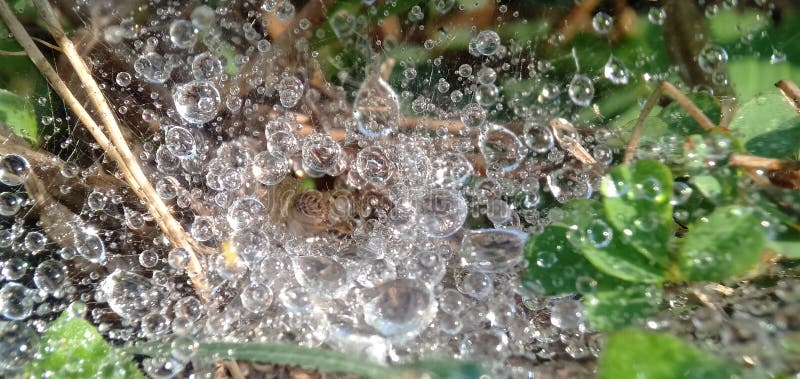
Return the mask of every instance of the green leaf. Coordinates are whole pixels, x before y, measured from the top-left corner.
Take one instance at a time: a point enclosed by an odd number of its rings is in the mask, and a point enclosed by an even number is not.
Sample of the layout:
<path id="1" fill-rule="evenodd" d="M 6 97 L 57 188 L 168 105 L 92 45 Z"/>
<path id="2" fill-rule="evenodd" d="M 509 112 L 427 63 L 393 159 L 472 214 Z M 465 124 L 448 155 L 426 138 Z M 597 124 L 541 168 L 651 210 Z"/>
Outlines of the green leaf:
<path id="1" fill-rule="evenodd" d="M 707 219 L 707 222 L 699 222 L 691 227 L 680 249 L 679 267 L 684 278 L 695 281 L 722 281 L 734 276 L 743 274 L 751 268 L 759 259 L 765 244 L 765 234 L 758 218 L 753 215 L 751 209 L 733 205 L 716 209 Z"/>
<path id="2" fill-rule="evenodd" d="M 675 337 L 665 334 L 633 330 L 625 330 L 614 333 L 609 337 L 599 360 L 599 379 L 673 379 L 677 378 L 688 379 L 729 379 L 740 372 L 737 368 Z"/>
<path id="3" fill-rule="evenodd" d="M 800 259 L 800 241 L 767 241 L 766 248 L 785 257 L 793 259 Z"/>
<path id="4" fill-rule="evenodd" d="M 577 247 L 567 239 L 568 229 L 564 226 L 551 224 L 545 228 L 542 234 L 530 237 L 525 248 L 525 256 L 529 263 L 528 269 L 522 280 L 527 287 L 550 294 L 578 293 L 577 283 L 579 278 L 589 278 L 599 282 L 609 279 L 588 261 Z"/>
<path id="5" fill-rule="evenodd" d="M 198 348 L 198 355 L 214 358 L 226 358 L 300 367 L 328 372 L 348 373 L 367 378 L 387 379 L 407 377 L 410 372 L 424 372 L 436 378 L 447 379 L 470 379 L 480 377 L 481 373 L 477 365 L 471 363 L 447 361 L 425 361 L 414 364 L 399 366 L 387 366 L 357 358 L 351 355 L 330 350 L 301 347 L 293 345 L 273 344 L 241 343 L 201 343 Z"/>
<path id="6" fill-rule="evenodd" d="M 773 158 L 793 158 L 797 156 L 800 144 L 800 118 L 792 105 L 781 95 L 777 93 L 770 93 L 753 99 L 743 104 L 738 111 L 730 126 L 732 133 L 741 140 L 748 152 L 754 155 Z"/>
<path id="7" fill-rule="evenodd" d="M 25 369 L 25 375 L 31 377 L 85 378 L 92 377 L 102 377 L 99 372 L 114 372 L 115 377 L 134 378 L 145 378 L 136 366 L 125 353 L 116 351 L 106 342 L 102 336 L 89 322 L 82 318 L 72 317 L 65 311 L 60 317 L 55 320 L 44 334 L 40 346 L 40 352 L 41 358 L 30 363 Z"/>
<path id="8" fill-rule="evenodd" d="M 637 324 L 647 317 L 653 315 L 657 310 L 663 299 L 663 289 L 658 285 L 620 282 L 620 285 L 609 288 L 599 287 L 595 292 L 586 294 L 583 300 L 585 313 L 592 326 L 597 330 L 606 331 L 628 327 Z"/>
<path id="9" fill-rule="evenodd" d="M 0 121 L 4 122 L 13 133 L 24 138 L 32 144 L 36 145 L 38 141 L 37 121 L 33 106 L 29 102 L 13 93 L 4 89 L 0 89 Z"/>
<path id="10" fill-rule="evenodd" d="M 623 280 L 635 282 L 662 282 L 666 265 L 662 267 L 648 255 L 631 244 L 631 239 L 618 229 L 613 228 L 607 220 L 607 215 L 602 204 L 595 200 L 575 200 L 563 206 L 564 216 L 558 223 L 568 228 L 567 239 L 578 248 L 591 264 L 604 273 Z"/>
<path id="11" fill-rule="evenodd" d="M 722 186 L 718 180 L 714 176 L 708 175 L 698 175 L 690 178 L 689 183 L 693 185 L 703 196 L 712 201 L 716 203 L 716 199 L 722 194 Z"/>
<path id="12" fill-rule="evenodd" d="M 672 229 L 672 206 L 670 202 L 673 189 L 673 180 L 670 169 L 655 160 L 638 161 L 632 166 L 615 166 L 602 181 L 601 190 L 606 215 L 612 226 L 621 232 L 618 237 L 627 244 L 633 245 L 648 258 L 665 266 L 668 259 L 667 245 Z"/>
<path id="13" fill-rule="evenodd" d="M 768 60 L 760 59 L 749 57 L 737 57 L 728 63 L 729 80 L 735 87 L 736 93 L 740 103 L 744 103 L 763 93 L 775 92 L 774 82 L 775 83 L 783 79 L 796 79 L 800 78 L 800 68 L 788 61 L 777 63 L 772 63 Z"/>
<path id="14" fill-rule="evenodd" d="M 607 245 L 595 245 L 586 238 L 582 246 L 583 254 L 596 268 L 607 274 L 623 280 L 642 283 L 658 283 L 663 281 L 666 273 L 665 266 L 660 266 L 657 262 L 652 260 L 635 247 L 623 242 L 624 237 L 614 236 Z M 617 230 L 614 234 L 620 234 Z"/>

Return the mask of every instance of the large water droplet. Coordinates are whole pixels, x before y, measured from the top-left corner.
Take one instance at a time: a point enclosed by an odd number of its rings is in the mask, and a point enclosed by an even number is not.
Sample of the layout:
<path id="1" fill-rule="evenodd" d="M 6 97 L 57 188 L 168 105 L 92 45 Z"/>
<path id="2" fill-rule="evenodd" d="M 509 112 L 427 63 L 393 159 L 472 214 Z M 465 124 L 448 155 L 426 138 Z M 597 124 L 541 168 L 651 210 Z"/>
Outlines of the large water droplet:
<path id="1" fill-rule="evenodd" d="M 479 136 L 479 148 L 486 161 L 488 169 L 501 171 L 507 173 L 512 171 L 519 167 L 527 154 L 527 149 L 514 133 L 502 126 L 495 124 L 491 124 L 488 129 Z"/>
<path id="2" fill-rule="evenodd" d="M 377 71 L 369 74 L 357 93 L 354 105 L 354 117 L 357 123 L 358 131 L 363 135 L 369 138 L 377 138 L 386 136 L 397 130 L 398 126 L 399 109 L 400 107 L 398 98 L 391 86 L 378 74 Z"/>
<path id="3" fill-rule="evenodd" d="M 176 157 L 181 158 L 190 158 L 195 155 L 196 151 L 195 139 L 191 131 L 185 128 L 178 126 L 174 126 L 169 128 L 165 134 L 165 144 L 170 153 Z"/>
<path id="4" fill-rule="evenodd" d="M 460 256 L 462 266 L 468 266 L 479 271 L 490 272 L 507 272 L 522 261 L 522 251 L 528 235 L 511 229 L 480 229 L 467 232 L 462 241 Z"/>
<path id="5" fill-rule="evenodd" d="M 34 305 L 34 292 L 23 285 L 13 282 L 7 282 L 0 291 L 0 313 L 4 317 L 11 320 L 20 320 L 25 319 L 32 314 Z"/>
<path id="6" fill-rule="evenodd" d="M 361 177 L 371 183 L 377 185 L 384 185 L 393 177 L 396 171 L 395 163 L 386 155 L 385 149 L 378 146 L 371 146 L 360 150 L 356 158 L 355 165 L 356 170 Z"/>
<path id="7" fill-rule="evenodd" d="M 627 84 L 629 80 L 629 72 L 622 61 L 617 58 L 613 56 L 610 56 L 604 67 L 603 74 L 604 72 L 604 77 L 610 81 L 614 84 Z"/>
<path id="8" fill-rule="evenodd" d="M 105 263 L 105 245 L 99 236 L 94 231 L 76 231 L 74 237 L 75 247 L 79 255 L 95 263 Z"/>
<path id="9" fill-rule="evenodd" d="M 26 158 L 17 154 L 8 154 L 1 157 L 0 160 L 0 182 L 9 186 L 15 186 L 23 184 L 26 182 L 30 174 L 30 164 Z"/>
<path id="10" fill-rule="evenodd" d="M 332 168 L 338 161 L 341 155 L 342 148 L 332 137 L 326 134 L 315 134 L 307 139 L 303 146 L 302 156 L 303 164 L 308 168 L 319 173 L 323 173 Z"/>
<path id="11" fill-rule="evenodd" d="M 495 32 L 491 30 L 482 30 L 473 40 L 475 48 L 477 52 L 483 55 L 488 56 L 494 55 L 498 50 L 501 44 L 501 40 L 499 35 Z"/>
<path id="12" fill-rule="evenodd" d="M 182 118 L 188 122 L 196 124 L 202 124 L 211 121 L 216 116 L 221 104 L 221 100 L 219 92 L 213 83 L 209 81 L 196 80 L 185 84 L 177 86 L 173 93 L 173 99 L 176 109 Z"/>
<path id="13" fill-rule="evenodd" d="M 293 76 L 284 76 L 279 83 L 277 88 L 281 104 L 287 108 L 292 108 L 297 104 L 304 94 L 304 85 L 299 79 Z"/>
<path id="14" fill-rule="evenodd" d="M 295 279 L 308 290 L 324 298 L 339 298 L 345 295 L 349 287 L 350 282 L 347 271 L 344 266 L 329 258 L 318 256 L 301 256 L 292 259 L 294 271 Z"/>
<path id="15" fill-rule="evenodd" d="M 13 372 L 25 366 L 34 356 L 39 350 L 37 349 L 39 337 L 35 330 L 30 327 L 24 322 L 13 321 L 11 322 L 0 322 L 0 371 L 9 372 Z"/>
<path id="16" fill-rule="evenodd" d="M 595 88 L 590 78 L 581 74 L 576 74 L 571 81 L 568 88 L 568 94 L 573 103 L 579 106 L 584 107 L 589 106 L 594 96 Z"/>
<path id="17" fill-rule="evenodd" d="M 712 73 L 719 72 L 725 69 L 728 59 L 728 54 L 726 50 L 717 45 L 709 44 L 702 49 L 697 57 L 700 68 L 707 73 Z"/>
<path id="18" fill-rule="evenodd" d="M 34 273 L 34 282 L 39 289 L 47 293 L 52 293 L 58 290 L 66 283 L 67 275 L 67 267 L 60 261 L 51 259 L 43 262 L 38 265 Z"/>
<path id="19" fill-rule="evenodd" d="M 429 235 L 433 237 L 446 237 L 451 235 L 460 229 L 466 219 L 468 209 L 466 202 L 462 195 L 455 191 L 441 189 L 443 190 L 434 190 L 422 197 L 419 202 L 418 214 L 420 222 L 424 231 Z"/>
<path id="20" fill-rule="evenodd" d="M 161 297 L 160 293 L 156 291 L 154 287 L 148 279 L 139 275 L 126 271 L 116 270 L 105 279 L 104 279 L 100 286 L 111 309 L 120 316 L 126 319 L 138 319 L 147 314 L 150 309 L 154 306 Z"/>
<path id="21" fill-rule="evenodd" d="M 194 57 L 191 66 L 192 74 L 196 80 L 210 80 L 219 76 L 222 71 L 222 65 L 219 59 L 212 55 L 208 52 L 204 52 Z"/>
<path id="22" fill-rule="evenodd" d="M 171 23 L 169 30 L 170 40 L 176 48 L 185 49 L 191 48 L 195 43 L 197 39 L 197 30 L 190 20 L 176 20 Z"/>
<path id="23" fill-rule="evenodd" d="M 288 161 L 284 157 L 274 155 L 266 150 L 254 156 L 252 164 L 252 173 L 256 180 L 262 184 L 267 185 L 273 185 L 279 183 L 286 175 L 289 171 Z"/>
<path id="24" fill-rule="evenodd" d="M 398 279 L 364 291 L 363 300 L 363 309 L 365 322 L 376 329 L 381 335 L 397 340 L 406 340 L 418 334 L 432 320 L 437 308 L 437 304 L 429 288 L 419 281 L 406 279 Z"/>
<path id="25" fill-rule="evenodd" d="M 169 79 L 173 67 L 164 57 L 154 52 L 149 52 L 137 58 L 134 64 L 134 70 L 141 75 L 148 83 L 161 84 L 165 82 Z"/>

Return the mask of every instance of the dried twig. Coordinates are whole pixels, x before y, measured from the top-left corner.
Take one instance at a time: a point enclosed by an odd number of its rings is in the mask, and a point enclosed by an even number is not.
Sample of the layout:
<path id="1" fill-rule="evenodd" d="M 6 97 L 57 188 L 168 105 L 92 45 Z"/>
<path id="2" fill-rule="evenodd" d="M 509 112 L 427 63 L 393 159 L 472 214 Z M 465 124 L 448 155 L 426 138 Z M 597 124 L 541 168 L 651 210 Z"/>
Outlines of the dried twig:
<path id="1" fill-rule="evenodd" d="M 706 131 L 710 131 L 716 128 L 716 126 L 686 95 L 669 82 L 662 82 L 660 85 L 660 90 L 675 101 Z"/>
<path id="2" fill-rule="evenodd" d="M 626 147 L 623 163 L 627 164 L 632 161 L 636 151 L 644 124 L 644 122 L 660 99 L 662 94 L 665 94 L 675 101 L 706 131 L 711 131 L 717 127 L 690 99 L 672 84 L 667 81 L 663 82 L 655 89 L 646 102 L 639 116 L 632 132 L 631 137 Z M 730 115 L 734 114 L 731 111 Z"/>
<path id="3" fill-rule="evenodd" d="M 169 209 L 159 196 L 150 182 L 147 178 L 125 139 L 112 110 L 86 64 L 71 41 L 66 35 L 54 13 L 53 9 L 47 0 L 33 0 L 39 15 L 44 22 L 45 26 L 56 41 L 69 61 L 86 90 L 90 100 L 98 112 L 110 140 L 120 157 L 118 164 L 127 181 L 139 198 L 143 200 L 164 233 L 174 246 L 183 248 L 188 252 L 190 257 L 187 271 L 196 290 L 202 298 L 206 297 L 208 290 L 207 280 L 200 262 L 195 253 L 197 244 L 172 215 Z"/>
<path id="4" fill-rule="evenodd" d="M 793 82 L 789 80 L 781 80 L 775 84 L 781 91 L 792 103 L 800 113 L 800 88 Z"/>
<path id="5" fill-rule="evenodd" d="M 36 66 L 63 100 L 73 111 L 98 143 L 117 163 L 126 181 L 140 198 L 144 200 L 164 233 L 169 237 L 172 243 L 185 249 L 190 253 L 190 262 L 187 270 L 199 295 L 204 298 L 208 292 L 207 282 L 199 261 L 194 253 L 194 243 L 171 214 L 146 177 L 122 135 L 113 114 L 97 84 L 92 77 L 88 68 L 59 24 L 49 3 L 43 0 L 37 0 L 35 3 L 46 26 L 70 61 L 73 67 L 86 88 L 90 98 L 100 113 L 111 138 L 109 138 L 72 93 L 43 55 L 5 1 L 0 3 L 0 16 Z"/>
<path id="6" fill-rule="evenodd" d="M 632 131 L 630 139 L 626 147 L 623 163 L 627 164 L 631 163 L 637 149 L 644 123 L 646 119 L 661 97 L 662 92 L 661 85 L 655 89 L 646 102 Z"/>
<path id="7" fill-rule="evenodd" d="M 787 171 L 800 170 L 800 161 L 787 160 L 761 157 L 739 154 L 732 154 L 729 159 L 728 165 L 732 167 L 736 167 L 769 171 Z"/>

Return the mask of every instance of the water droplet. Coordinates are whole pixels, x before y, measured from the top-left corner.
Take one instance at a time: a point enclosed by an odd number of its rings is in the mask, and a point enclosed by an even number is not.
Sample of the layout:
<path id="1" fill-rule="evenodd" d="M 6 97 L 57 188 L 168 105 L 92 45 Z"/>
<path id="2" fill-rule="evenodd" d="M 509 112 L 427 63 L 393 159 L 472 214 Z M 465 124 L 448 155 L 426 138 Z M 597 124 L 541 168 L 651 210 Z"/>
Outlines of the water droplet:
<path id="1" fill-rule="evenodd" d="M 286 175 L 289 171 L 288 161 L 283 157 L 274 155 L 269 152 L 262 152 L 253 157 L 252 172 L 256 180 L 263 185 L 273 185 L 279 183 Z"/>
<path id="2" fill-rule="evenodd" d="M 649 9 L 648 14 L 648 20 L 652 23 L 656 25 L 663 25 L 666 19 L 667 15 L 666 11 L 661 7 L 654 6 Z"/>
<path id="3" fill-rule="evenodd" d="M 478 272 L 468 272 L 461 280 L 458 284 L 458 289 L 464 294 L 477 299 L 483 299 L 488 297 L 493 291 L 493 283 L 490 276 L 484 273 Z"/>
<path id="4" fill-rule="evenodd" d="M 170 153 L 176 157 L 181 158 L 190 158 L 195 155 L 196 151 L 195 139 L 192 132 L 185 128 L 178 126 L 171 126 L 165 134 L 165 144 Z"/>
<path id="5" fill-rule="evenodd" d="M 487 272 L 507 272 L 522 261 L 522 251 L 528 235 L 509 229 L 481 229 L 468 231 L 462 240 L 460 253 L 461 265 L 470 267 L 476 270 Z"/>
<path id="6" fill-rule="evenodd" d="M 152 268 L 157 265 L 159 261 L 159 257 L 157 252 L 153 250 L 148 249 L 143 251 L 139 255 L 139 262 L 142 267 L 147 268 Z"/>
<path id="7" fill-rule="evenodd" d="M 213 9 L 206 5 L 200 5 L 193 9 L 190 17 L 193 25 L 200 30 L 208 30 L 214 25 L 216 17 Z"/>
<path id="8" fill-rule="evenodd" d="M 613 83 L 618 85 L 627 84 L 629 80 L 629 72 L 622 61 L 617 58 L 611 55 L 604 67 L 604 77 Z"/>
<path id="9" fill-rule="evenodd" d="M 181 49 L 189 49 L 194 45 L 197 39 L 197 30 L 191 21 L 185 20 L 175 20 L 170 24 L 169 31 L 170 39 L 174 46 Z"/>
<path id="10" fill-rule="evenodd" d="M 477 103 L 472 103 L 467 105 L 462 109 L 460 118 L 465 127 L 470 128 L 476 128 L 482 125 L 486 120 L 486 110 Z"/>
<path id="11" fill-rule="evenodd" d="M 787 56 L 784 51 L 774 50 L 773 51 L 770 57 L 770 63 L 772 64 L 776 64 L 784 62 L 787 60 Z"/>
<path id="12" fill-rule="evenodd" d="M 0 182 L 8 186 L 16 186 L 24 184 L 30 175 L 31 169 L 30 165 L 27 159 L 20 155 L 16 154 L 5 154 L 0 159 Z"/>
<path id="13" fill-rule="evenodd" d="M 601 11 L 595 14 L 592 20 L 592 26 L 596 33 L 603 35 L 608 34 L 612 27 L 614 22 L 613 17 L 606 13 Z"/>
<path id="14" fill-rule="evenodd" d="M 217 78 L 222 72 L 222 64 L 220 60 L 207 51 L 194 57 L 191 66 L 192 76 L 197 80 L 209 80 Z"/>
<path id="15" fill-rule="evenodd" d="M 554 136 L 549 128 L 536 124 L 531 123 L 526 125 L 524 135 L 527 146 L 531 148 L 532 151 L 538 154 L 543 154 L 549 152 L 554 147 L 555 143 Z"/>
<path id="16" fill-rule="evenodd" d="M 165 82 L 169 79 L 173 67 L 167 61 L 164 57 L 154 52 L 148 52 L 137 58 L 134 64 L 134 70 L 141 75 L 148 83 L 161 84 Z"/>
<path id="17" fill-rule="evenodd" d="M 603 220 L 598 219 L 593 221 L 592 221 L 586 229 L 585 233 L 589 243 L 598 248 L 603 249 L 609 246 L 613 238 L 613 229 Z"/>
<path id="18" fill-rule="evenodd" d="M 558 328 L 564 330 L 582 330 L 584 327 L 583 307 L 580 301 L 568 299 L 562 299 L 555 302 L 550 306 L 551 318 L 551 323 Z"/>
<path id="19" fill-rule="evenodd" d="M 240 297 L 242 305 L 247 311 L 256 314 L 263 314 L 272 304 L 274 297 L 273 293 L 270 287 L 256 283 L 251 283 L 242 290 Z"/>
<path id="20" fill-rule="evenodd" d="M 486 131 L 479 136 L 479 148 L 486 161 L 488 169 L 498 170 L 507 173 L 512 171 L 519 167 L 527 154 L 527 149 L 515 134 L 506 128 L 496 124 L 492 124 Z"/>
<path id="21" fill-rule="evenodd" d="M 100 288 L 104 293 L 107 302 L 112 310 L 120 316 L 126 319 L 141 319 L 157 302 L 161 296 L 155 289 L 148 279 L 136 274 L 126 271 L 116 270 L 101 282 Z"/>
<path id="22" fill-rule="evenodd" d="M 87 200 L 87 205 L 91 210 L 95 211 L 99 211 L 104 209 L 106 205 L 108 199 L 106 195 L 101 192 L 94 191 L 88 195 Z"/>
<path id="23" fill-rule="evenodd" d="M 292 262 L 294 270 L 295 279 L 308 290 L 324 298 L 339 298 L 345 295 L 348 289 L 350 283 L 348 273 L 344 266 L 329 258 L 318 256 L 303 256 L 293 258 Z"/>
<path id="24" fill-rule="evenodd" d="M 584 107 L 591 105 L 591 102 L 594 96 L 595 88 L 590 78 L 581 74 L 576 74 L 571 81 L 568 88 L 568 94 L 573 103 L 579 106 Z"/>
<path id="25" fill-rule="evenodd" d="M 356 170 L 361 177 L 371 183 L 377 185 L 384 185 L 393 177 L 396 171 L 395 163 L 385 154 L 385 149 L 378 146 L 371 146 L 359 151 L 355 161 L 355 166 Z"/>
<path id="26" fill-rule="evenodd" d="M 0 193 L 0 215 L 8 217 L 13 216 L 21 209 L 22 203 L 22 199 L 14 193 L 8 192 Z"/>
<path id="27" fill-rule="evenodd" d="M 127 72 L 122 71 L 124 72 L 119 72 L 116 76 L 116 82 L 119 86 L 124 87 L 126 87 L 130 85 L 132 80 L 132 76 Z"/>
<path id="28" fill-rule="evenodd" d="M 11 320 L 22 320 L 27 318 L 33 313 L 34 301 L 33 291 L 22 285 L 14 282 L 7 282 L 0 291 L 0 313 L 4 317 Z"/>
<path id="29" fill-rule="evenodd" d="M 553 266 L 557 262 L 558 258 L 554 252 L 547 251 L 543 251 L 538 253 L 538 257 L 536 261 L 536 265 L 543 268 L 549 268 Z"/>
<path id="30" fill-rule="evenodd" d="M 724 70 L 727 64 L 728 58 L 728 54 L 726 50 L 717 45 L 709 44 L 702 49 L 697 57 L 700 68 L 707 73 L 711 73 L 720 72 Z"/>
<path id="31" fill-rule="evenodd" d="M 441 189 L 443 190 L 434 190 L 423 196 L 419 202 L 418 215 L 421 225 L 428 235 L 435 237 L 446 237 L 455 233 L 463 224 L 466 219 L 468 210 L 466 202 L 462 195 L 455 191 Z"/>
<path id="32" fill-rule="evenodd" d="M 363 135 L 369 138 L 377 138 L 386 136 L 397 130 L 400 104 L 397 96 L 392 88 L 381 77 L 377 72 L 369 74 L 357 93 L 354 105 L 354 117 L 357 123 L 358 131 Z"/>
<path id="33" fill-rule="evenodd" d="M 434 9 L 441 14 L 446 14 L 452 9 L 456 2 L 456 0 L 434 0 Z"/>
<path id="34" fill-rule="evenodd" d="M 437 308 L 437 304 L 429 288 L 419 281 L 406 279 L 398 279 L 364 291 L 363 296 L 363 310 L 365 322 L 376 329 L 380 334 L 398 341 L 406 340 L 415 336 L 430 323 L 434 316 Z"/>
<path id="35" fill-rule="evenodd" d="M 297 78 L 293 76 L 284 76 L 278 85 L 278 91 L 281 104 L 287 108 L 291 108 L 295 106 L 303 96 L 305 89 L 303 83 Z"/>
<path id="36" fill-rule="evenodd" d="M 12 321 L 10 322 L 0 322 L 0 354 L 0 371 L 9 373 L 14 372 L 25 366 L 32 360 L 39 350 L 38 345 L 39 336 L 34 329 L 28 326 L 25 322 Z"/>
<path id="37" fill-rule="evenodd" d="M 315 134 L 305 140 L 302 151 L 302 159 L 303 163 L 306 167 L 319 173 L 323 173 L 334 167 L 340 158 L 342 150 L 341 146 L 330 136 L 326 134 Z"/>
<path id="38" fill-rule="evenodd" d="M 491 30 L 483 30 L 475 37 L 474 41 L 476 50 L 481 54 L 486 56 L 490 56 L 495 54 L 498 50 L 501 44 L 501 40 L 498 34 Z"/>
<path id="39" fill-rule="evenodd" d="M 235 230 L 242 230 L 254 226 L 261 225 L 266 216 L 266 208 L 263 203 L 254 197 L 242 197 L 235 200 L 231 205 L 227 212 L 227 219 L 231 228 Z"/>
<path id="40" fill-rule="evenodd" d="M 486 85 L 493 84 L 497 78 L 497 74 L 495 70 L 490 67 L 486 67 L 484 66 L 478 71 L 477 76 L 479 83 Z"/>
<path id="41" fill-rule="evenodd" d="M 44 249 L 47 242 L 47 237 L 43 234 L 35 231 L 27 234 L 24 240 L 24 248 L 31 252 L 36 253 Z"/>
<path id="42" fill-rule="evenodd" d="M 98 235 L 91 231 L 77 231 L 74 236 L 75 247 L 79 255 L 95 263 L 105 263 L 105 245 Z"/>
<path id="43" fill-rule="evenodd" d="M 329 22 L 333 31 L 337 37 L 341 38 L 345 38 L 351 36 L 355 31 L 356 21 L 355 17 L 351 13 L 346 10 L 341 10 L 336 12 L 329 18 Z"/>
<path id="44" fill-rule="evenodd" d="M 211 121 L 216 116 L 221 104 L 221 98 L 219 92 L 212 82 L 208 81 L 196 81 L 177 86 L 173 93 L 173 99 L 176 109 L 182 118 L 186 121 L 195 124 L 202 124 Z"/>

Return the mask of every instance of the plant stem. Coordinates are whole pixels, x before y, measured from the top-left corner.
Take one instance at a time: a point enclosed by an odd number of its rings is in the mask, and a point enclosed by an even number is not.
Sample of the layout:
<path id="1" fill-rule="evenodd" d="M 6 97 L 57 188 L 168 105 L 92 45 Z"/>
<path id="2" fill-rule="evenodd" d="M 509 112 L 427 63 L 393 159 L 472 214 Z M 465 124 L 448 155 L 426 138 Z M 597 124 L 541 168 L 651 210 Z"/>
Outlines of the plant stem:
<path id="1" fill-rule="evenodd" d="M 646 102 L 632 131 L 630 139 L 626 147 L 623 164 L 627 164 L 631 163 L 637 149 L 644 123 L 646 119 L 660 99 L 662 92 L 662 87 L 658 86 L 652 93 Z"/>
<path id="2" fill-rule="evenodd" d="M 751 169 L 756 169 L 768 171 L 785 171 L 800 170 L 800 162 L 796 161 L 778 159 L 738 154 L 732 154 L 729 159 L 728 165 L 732 167 L 737 167 Z"/>
<path id="3" fill-rule="evenodd" d="M 671 98 L 675 101 L 707 132 L 716 128 L 716 126 L 689 98 L 673 85 L 670 83 L 665 81 L 660 84 L 660 89 Z"/>
<path id="4" fill-rule="evenodd" d="M 33 0 L 36 8 L 46 27 L 55 40 L 70 63 L 84 86 L 91 101 L 98 112 L 113 145 L 119 153 L 121 159 L 118 163 L 123 167 L 123 174 L 139 198 L 145 202 L 150 212 L 173 245 L 184 249 L 188 252 L 189 260 L 187 271 L 196 290 L 202 299 L 206 299 L 208 292 L 208 284 L 201 264 L 196 254 L 197 243 L 189 236 L 180 224 L 172 215 L 169 209 L 157 193 L 143 171 L 124 137 L 113 112 L 97 83 L 93 78 L 90 70 L 79 54 L 73 43 L 66 35 L 54 13 L 53 9 L 47 0 Z"/>
<path id="5" fill-rule="evenodd" d="M 795 83 L 790 80 L 781 80 L 775 84 L 782 92 L 792 103 L 796 109 L 800 112 L 800 89 Z"/>
<path id="6" fill-rule="evenodd" d="M 198 350 L 198 354 L 216 358 L 262 362 L 280 365 L 289 365 L 329 372 L 349 373 L 368 378 L 384 379 L 399 378 L 400 369 L 390 367 L 354 358 L 348 355 L 328 350 L 304 348 L 299 346 L 246 343 L 201 343 Z"/>

